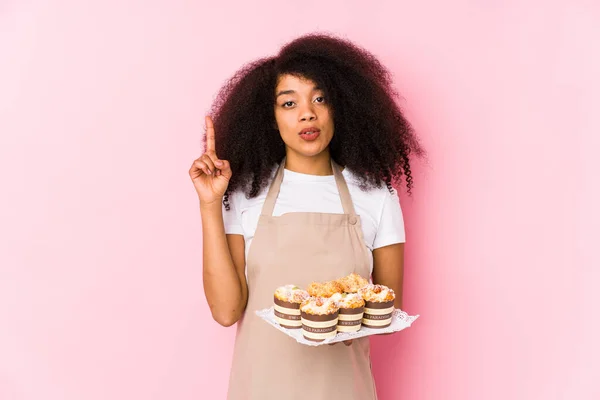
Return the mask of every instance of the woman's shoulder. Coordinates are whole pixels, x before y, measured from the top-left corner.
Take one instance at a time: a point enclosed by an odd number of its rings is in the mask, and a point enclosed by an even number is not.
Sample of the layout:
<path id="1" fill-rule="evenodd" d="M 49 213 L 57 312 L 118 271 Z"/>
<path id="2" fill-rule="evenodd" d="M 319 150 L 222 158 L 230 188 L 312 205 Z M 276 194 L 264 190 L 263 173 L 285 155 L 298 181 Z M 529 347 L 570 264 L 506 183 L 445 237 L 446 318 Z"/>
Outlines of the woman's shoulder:
<path id="1" fill-rule="evenodd" d="M 240 188 L 232 192 L 228 193 L 229 198 L 229 202 L 235 205 L 239 212 L 241 212 L 249 208 L 257 205 L 261 205 L 265 200 L 270 186 L 271 180 L 270 180 L 268 185 L 260 190 L 257 196 L 249 197 L 244 189 Z"/>
<path id="2" fill-rule="evenodd" d="M 277 172 L 279 165 L 275 165 L 271 171 L 270 176 L 266 185 L 260 190 L 259 195 L 265 195 L 268 190 Z M 241 199 L 245 199 L 247 198 L 246 191 L 246 187 L 240 187 L 233 191 L 229 192 L 230 197 L 233 197 Z"/>
<path id="3" fill-rule="evenodd" d="M 361 187 L 361 181 L 359 176 L 348 170 L 344 170 L 343 173 L 347 183 L 354 202 L 360 207 L 366 209 L 375 214 L 380 214 L 390 203 L 393 204 L 395 203 L 399 205 L 399 199 L 396 190 L 392 188 L 391 191 L 387 185 L 383 184 L 379 187 L 369 188 L 365 190 Z"/>
<path id="4" fill-rule="evenodd" d="M 342 172 L 350 190 L 359 191 L 363 193 L 368 196 L 386 198 L 392 196 L 397 196 L 397 193 L 395 189 L 389 187 L 383 182 L 380 187 L 374 187 L 363 190 L 361 186 L 361 178 L 357 174 L 345 168 Z"/>

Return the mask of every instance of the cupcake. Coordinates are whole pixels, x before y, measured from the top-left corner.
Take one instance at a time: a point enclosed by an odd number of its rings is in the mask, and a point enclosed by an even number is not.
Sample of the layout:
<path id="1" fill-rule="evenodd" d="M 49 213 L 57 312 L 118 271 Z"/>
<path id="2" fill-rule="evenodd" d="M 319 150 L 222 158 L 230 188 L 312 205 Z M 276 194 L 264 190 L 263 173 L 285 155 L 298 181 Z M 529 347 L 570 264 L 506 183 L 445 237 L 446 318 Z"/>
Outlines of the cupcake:
<path id="1" fill-rule="evenodd" d="M 307 289 L 310 296 L 315 297 L 319 297 L 328 298 L 337 293 L 343 293 L 344 289 L 340 283 L 334 280 L 335 281 L 329 281 L 324 283 L 314 282 L 309 285 Z"/>
<path id="2" fill-rule="evenodd" d="M 300 304 L 310 297 L 309 293 L 294 285 L 286 285 L 277 288 L 274 294 L 274 312 L 276 320 L 282 327 L 290 329 L 300 329 L 302 326 L 300 312 Z"/>
<path id="3" fill-rule="evenodd" d="M 347 293 L 357 293 L 359 289 L 365 286 L 369 283 L 366 279 L 355 273 L 353 273 L 345 277 L 338 279 L 337 282 L 341 285 L 344 292 Z"/>
<path id="4" fill-rule="evenodd" d="M 395 294 L 393 290 L 383 285 L 377 285 L 369 284 L 360 289 L 359 293 L 365 301 L 365 309 L 362 323 L 364 327 L 379 329 L 390 326 L 392 319 L 392 314 L 394 310 L 394 306 Z"/>
<path id="5" fill-rule="evenodd" d="M 323 341 L 328 338 L 335 337 L 337 333 L 338 315 L 339 306 L 335 300 L 326 298 L 320 297 L 313 297 L 303 302 L 300 307 L 301 314 L 302 332 L 305 339 L 318 342 Z"/>
<path id="6" fill-rule="evenodd" d="M 339 306 L 339 312 L 337 330 L 339 332 L 356 332 L 360 330 L 363 318 L 365 302 L 361 295 L 354 293 L 345 293 L 343 294 L 336 294 L 331 297 L 331 299 L 337 302 Z"/>

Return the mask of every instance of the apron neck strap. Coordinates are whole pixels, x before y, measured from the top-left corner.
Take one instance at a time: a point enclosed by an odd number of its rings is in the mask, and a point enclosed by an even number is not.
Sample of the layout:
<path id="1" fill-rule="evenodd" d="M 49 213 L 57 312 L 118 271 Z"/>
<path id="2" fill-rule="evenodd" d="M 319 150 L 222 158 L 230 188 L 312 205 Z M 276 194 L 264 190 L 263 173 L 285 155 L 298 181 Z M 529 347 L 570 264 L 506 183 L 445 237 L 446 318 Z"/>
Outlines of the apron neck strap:
<path id="1" fill-rule="evenodd" d="M 285 156 L 279 167 L 271 184 L 262 210 L 261 215 L 272 216 L 275 206 L 276 201 L 280 191 L 281 184 L 283 180 L 286 159 Z M 331 159 L 331 163 L 334 176 L 339 193 L 344 213 L 354 216 L 356 214 L 346 181 L 342 174 L 340 166 Z"/>

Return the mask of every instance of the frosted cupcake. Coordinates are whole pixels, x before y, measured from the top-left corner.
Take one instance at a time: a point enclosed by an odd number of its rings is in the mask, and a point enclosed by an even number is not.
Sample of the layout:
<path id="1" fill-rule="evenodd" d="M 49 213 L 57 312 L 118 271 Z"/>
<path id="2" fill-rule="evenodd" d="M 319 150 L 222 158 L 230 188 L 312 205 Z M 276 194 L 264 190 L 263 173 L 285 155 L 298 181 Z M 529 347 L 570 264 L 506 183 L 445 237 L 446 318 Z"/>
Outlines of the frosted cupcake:
<path id="1" fill-rule="evenodd" d="M 286 285 L 277 288 L 274 294 L 274 310 L 275 318 L 282 327 L 290 329 L 300 329 L 302 326 L 300 308 L 300 304 L 311 296 L 306 291 L 294 285 Z"/>
<path id="2" fill-rule="evenodd" d="M 393 290 L 383 285 L 376 285 L 370 284 L 360 289 L 359 293 L 365 301 L 365 307 L 362 324 L 366 327 L 377 329 L 385 328 L 391 325 L 392 318 L 392 314 L 394 310 L 394 306 L 395 294 Z"/>
<path id="3" fill-rule="evenodd" d="M 345 277 L 338 279 L 337 282 L 341 285 L 344 292 L 347 293 L 357 293 L 359 289 L 365 286 L 369 283 L 366 279 L 355 273 L 353 273 Z"/>
<path id="4" fill-rule="evenodd" d="M 337 302 L 339 306 L 339 312 L 337 330 L 339 332 L 356 332 L 360 330 L 362 323 L 365 306 L 365 302 L 361 295 L 354 293 L 346 293 L 342 294 L 336 294 L 331 297 L 331 299 Z"/>
<path id="5" fill-rule="evenodd" d="M 302 332 L 304 337 L 308 340 L 319 342 L 331 337 L 335 337 L 337 333 L 338 315 L 339 307 L 337 302 L 331 299 L 320 297 L 313 297 L 303 302 L 300 307 L 301 314 Z"/>
<path id="6" fill-rule="evenodd" d="M 338 281 L 330 281 L 322 283 L 316 282 L 310 284 L 307 289 L 308 293 L 313 297 L 319 297 L 328 298 L 337 293 L 343 293 L 344 290 L 342 285 Z"/>

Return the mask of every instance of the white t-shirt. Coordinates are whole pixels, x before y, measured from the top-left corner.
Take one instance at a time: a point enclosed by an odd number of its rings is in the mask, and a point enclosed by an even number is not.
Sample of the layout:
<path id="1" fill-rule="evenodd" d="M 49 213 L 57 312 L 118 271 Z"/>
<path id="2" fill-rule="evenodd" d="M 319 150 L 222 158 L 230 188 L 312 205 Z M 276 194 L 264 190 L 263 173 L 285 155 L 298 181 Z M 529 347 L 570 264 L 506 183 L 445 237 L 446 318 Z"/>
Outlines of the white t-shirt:
<path id="1" fill-rule="evenodd" d="M 345 168 L 342 173 L 347 183 L 356 212 L 361 220 L 365 244 L 371 251 L 378 248 L 393 244 L 405 242 L 405 235 L 403 215 L 396 191 L 392 194 L 386 186 L 366 191 L 360 189 L 356 176 Z M 286 213 L 299 212 L 344 213 L 338 189 L 333 175 L 323 176 L 310 175 L 295 172 L 285 169 L 283 179 L 274 210 L 273 216 L 280 216 Z M 242 191 L 236 191 L 229 196 L 230 211 L 226 211 L 223 206 L 223 215 L 226 234 L 240 234 L 244 236 L 246 261 L 268 190 L 268 186 L 256 198 L 248 199 Z"/>

